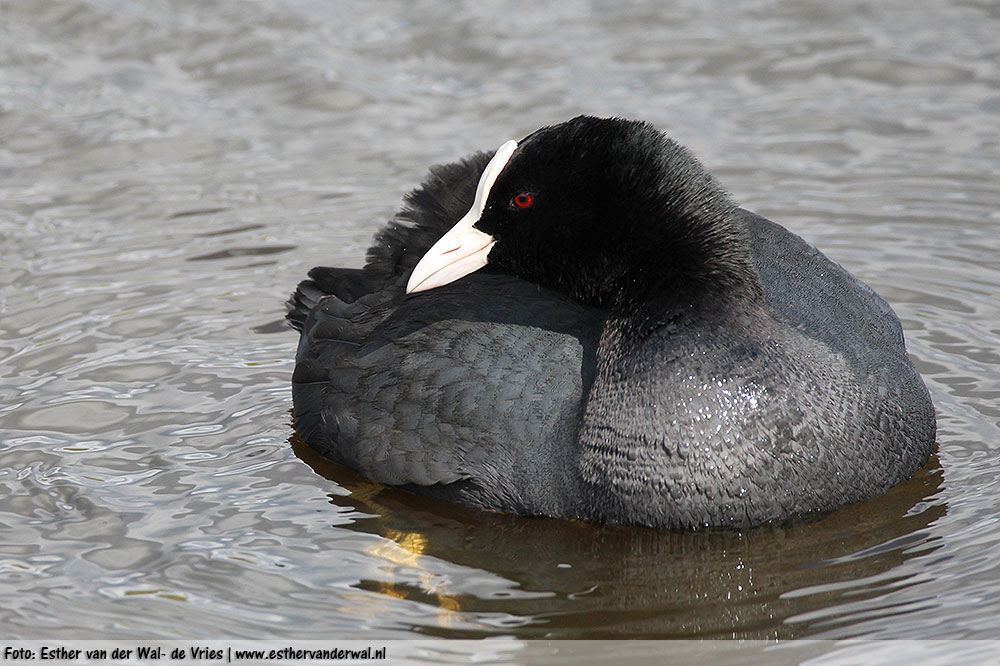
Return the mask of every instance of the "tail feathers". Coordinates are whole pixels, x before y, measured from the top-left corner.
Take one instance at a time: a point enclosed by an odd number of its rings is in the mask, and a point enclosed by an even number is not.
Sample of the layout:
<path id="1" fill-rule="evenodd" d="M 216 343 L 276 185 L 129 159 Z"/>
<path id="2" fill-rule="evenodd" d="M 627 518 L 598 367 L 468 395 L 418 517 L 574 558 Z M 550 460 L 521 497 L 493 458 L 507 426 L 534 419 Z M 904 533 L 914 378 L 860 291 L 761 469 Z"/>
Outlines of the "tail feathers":
<path id="1" fill-rule="evenodd" d="M 299 283 L 295 292 L 286 303 L 286 318 L 295 329 L 302 331 L 309 314 L 324 296 L 333 295 L 345 303 L 352 303 L 362 296 L 375 290 L 377 286 L 363 270 L 325 267 L 316 267 L 309 271 L 310 278 Z"/>
<path id="2" fill-rule="evenodd" d="M 353 269 L 322 267 L 315 267 L 309 271 L 308 275 L 314 285 L 325 294 L 331 294 L 336 296 L 345 303 L 352 303 L 362 296 L 379 288 L 371 276 L 361 269 Z"/>
<path id="3" fill-rule="evenodd" d="M 298 331 L 302 331 L 309 314 L 321 298 L 325 295 L 312 280 L 304 280 L 298 284 L 296 290 L 286 303 L 286 318 L 290 325 Z"/>

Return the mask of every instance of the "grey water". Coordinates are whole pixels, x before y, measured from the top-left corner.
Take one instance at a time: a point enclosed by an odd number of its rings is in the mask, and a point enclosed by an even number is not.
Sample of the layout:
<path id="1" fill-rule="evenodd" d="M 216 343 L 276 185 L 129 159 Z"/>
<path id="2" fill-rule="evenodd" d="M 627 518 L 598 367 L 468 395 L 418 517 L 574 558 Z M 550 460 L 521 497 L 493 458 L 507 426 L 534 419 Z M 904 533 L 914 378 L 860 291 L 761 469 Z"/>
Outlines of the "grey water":
<path id="1" fill-rule="evenodd" d="M 549 3 L 271 0 L 0 0 L 0 633 L 6 638 L 702 638 L 1000 638 L 1000 47 L 1000 5 L 982 0 L 946 3 L 816 1 Z M 784 224 L 876 288 L 895 308 L 939 412 L 939 452 L 915 478 L 876 499 L 793 525 L 736 533 L 666 533 L 477 513 L 386 489 L 318 459 L 293 436 L 289 383 L 298 336 L 282 323 L 284 298 L 314 264 L 360 266 L 370 237 L 432 166 L 581 113 L 646 119 L 692 149 L 743 206 Z"/>

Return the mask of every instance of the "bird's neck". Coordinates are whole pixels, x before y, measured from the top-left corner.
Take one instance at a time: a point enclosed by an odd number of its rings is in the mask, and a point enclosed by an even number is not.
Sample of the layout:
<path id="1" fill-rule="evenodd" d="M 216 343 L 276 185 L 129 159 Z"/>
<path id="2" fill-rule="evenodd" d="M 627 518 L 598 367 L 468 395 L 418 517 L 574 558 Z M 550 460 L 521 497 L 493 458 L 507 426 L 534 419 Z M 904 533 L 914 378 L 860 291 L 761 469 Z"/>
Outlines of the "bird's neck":
<path id="1" fill-rule="evenodd" d="M 699 257 L 671 245 L 659 252 L 653 244 L 632 273 L 624 273 L 618 286 L 611 291 L 604 305 L 608 312 L 604 333 L 608 344 L 606 352 L 613 353 L 615 349 L 626 351 L 659 329 L 668 326 L 685 326 L 692 330 L 720 322 L 735 321 L 763 307 L 763 291 L 759 276 L 751 261 L 746 243 L 730 244 Z"/>

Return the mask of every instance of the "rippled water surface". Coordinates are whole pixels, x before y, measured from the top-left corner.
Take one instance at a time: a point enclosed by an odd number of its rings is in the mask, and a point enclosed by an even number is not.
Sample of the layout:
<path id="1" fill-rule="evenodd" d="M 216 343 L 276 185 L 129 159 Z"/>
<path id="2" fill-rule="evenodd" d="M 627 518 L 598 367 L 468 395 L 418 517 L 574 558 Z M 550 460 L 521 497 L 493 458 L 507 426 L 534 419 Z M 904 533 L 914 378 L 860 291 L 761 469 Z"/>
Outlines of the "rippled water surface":
<path id="1" fill-rule="evenodd" d="M 542 13 L 525 3 L 115 0 L 0 0 L 0 605 L 0 624 L 6 637 L 251 638 L 407 637 L 642 638 L 1000 638 L 1000 350 L 1000 14 L 995 3 L 823 2 L 556 3 Z M 297 335 L 282 324 L 283 300 L 312 265 L 359 265 L 371 235 L 431 164 L 451 160 L 582 112 L 648 119 L 694 150 L 741 203 L 802 235 L 876 288 L 897 310 L 939 413 L 939 453 L 913 480 L 872 501 L 796 526 L 743 533 L 677 534 L 480 514 L 385 489 L 318 460 L 292 435 L 289 384 Z"/>

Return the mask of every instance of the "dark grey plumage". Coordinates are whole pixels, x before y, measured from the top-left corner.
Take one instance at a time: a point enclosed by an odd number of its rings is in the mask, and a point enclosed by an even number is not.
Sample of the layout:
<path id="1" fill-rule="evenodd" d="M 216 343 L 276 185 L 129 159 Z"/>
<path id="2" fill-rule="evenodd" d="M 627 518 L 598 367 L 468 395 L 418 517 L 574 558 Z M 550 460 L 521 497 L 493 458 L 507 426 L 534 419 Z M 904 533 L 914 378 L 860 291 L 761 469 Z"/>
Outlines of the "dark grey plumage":
<path id="1" fill-rule="evenodd" d="M 528 136 L 498 179 L 479 227 L 498 238 L 487 268 L 425 293 L 403 296 L 408 274 L 427 249 L 467 211 L 489 154 L 433 169 L 427 183 L 408 197 L 403 212 L 377 235 L 364 270 L 314 268 L 290 300 L 289 320 L 302 331 L 293 381 L 296 427 L 305 441 L 325 456 L 379 481 L 483 509 L 667 528 L 750 525 L 866 499 L 907 478 L 926 461 L 934 445 L 934 412 L 926 389 L 907 358 L 899 322 L 887 304 L 866 286 L 786 229 L 733 205 L 693 157 L 645 124 L 582 118 Z M 501 204 L 527 183 L 541 193 L 557 192 L 559 208 L 538 207 L 539 220 L 525 225 Z M 569 246 L 564 257 L 546 254 L 554 239 Z"/>

